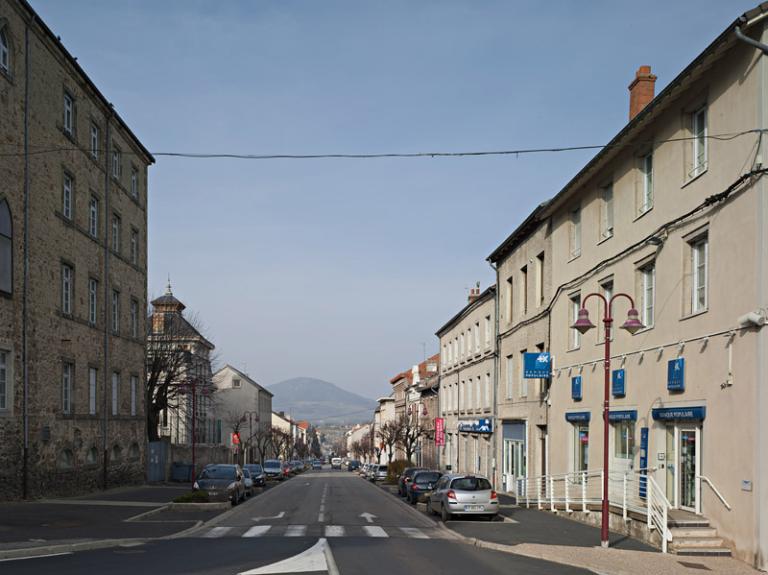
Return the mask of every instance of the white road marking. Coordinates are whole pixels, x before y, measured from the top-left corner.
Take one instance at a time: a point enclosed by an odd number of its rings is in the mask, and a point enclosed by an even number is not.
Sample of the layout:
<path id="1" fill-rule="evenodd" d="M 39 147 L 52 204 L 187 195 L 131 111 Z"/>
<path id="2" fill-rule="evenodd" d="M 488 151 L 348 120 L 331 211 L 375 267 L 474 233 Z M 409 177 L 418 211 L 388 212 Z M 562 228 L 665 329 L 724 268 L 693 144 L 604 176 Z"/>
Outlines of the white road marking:
<path id="1" fill-rule="evenodd" d="M 253 517 L 252 520 L 256 522 L 263 520 L 270 519 L 280 519 L 284 517 L 285 513 L 284 511 L 279 512 L 276 516 L 266 517 Z"/>
<path id="2" fill-rule="evenodd" d="M 324 487 L 321 499 L 318 517 L 318 523 L 325 523 L 325 513 L 327 493 L 328 489 L 327 483 Z"/>
<path id="3" fill-rule="evenodd" d="M 366 512 L 359 515 L 359 517 L 365 518 L 368 523 L 373 523 L 373 519 L 377 518 L 377 516 L 373 514 Z"/>
<path id="4" fill-rule="evenodd" d="M 38 555 L 26 557 L 8 558 L 4 559 L 0 559 L 0 562 L 6 562 L 27 560 L 43 558 L 55 557 L 59 556 L 70 555 L 74 552 L 62 552 L 60 553 L 46 554 L 42 555 Z"/>
<path id="5" fill-rule="evenodd" d="M 325 537 L 343 537 L 345 533 L 345 530 L 343 526 L 331 525 L 327 525 L 325 528 Z"/>
<path id="6" fill-rule="evenodd" d="M 427 539 L 430 538 L 419 529 L 408 527 L 401 527 L 400 530 L 410 537 L 418 539 Z"/>
<path id="7" fill-rule="evenodd" d="M 254 537 L 258 537 L 266 533 L 270 530 L 272 526 L 268 525 L 261 526 L 254 526 L 248 529 L 241 537 L 249 538 Z"/>
<path id="8" fill-rule="evenodd" d="M 203 536 L 206 538 L 215 538 L 222 537 L 232 529 L 232 527 L 214 527 Z"/>
<path id="9" fill-rule="evenodd" d="M 363 526 L 363 530 L 371 537 L 384 538 L 388 538 L 389 536 L 384 530 L 384 529 L 378 526 Z"/>
<path id="10" fill-rule="evenodd" d="M 333 572 L 328 563 L 328 558 L 331 557 L 327 542 L 324 538 L 320 538 L 315 545 L 303 552 L 295 556 L 273 564 L 239 573 L 239 575 L 260 575 L 294 573 L 311 572 Z M 335 569 L 335 563 L 331 564 Z M 339 573 L 336 569 L 335 573 Z"/>
<path id="11" fill-rule="evenodd" d="M 307 525 L 289 525 L 285 532 L 285 537 L 300 537 L 305 535 L 307 529 Z"/>

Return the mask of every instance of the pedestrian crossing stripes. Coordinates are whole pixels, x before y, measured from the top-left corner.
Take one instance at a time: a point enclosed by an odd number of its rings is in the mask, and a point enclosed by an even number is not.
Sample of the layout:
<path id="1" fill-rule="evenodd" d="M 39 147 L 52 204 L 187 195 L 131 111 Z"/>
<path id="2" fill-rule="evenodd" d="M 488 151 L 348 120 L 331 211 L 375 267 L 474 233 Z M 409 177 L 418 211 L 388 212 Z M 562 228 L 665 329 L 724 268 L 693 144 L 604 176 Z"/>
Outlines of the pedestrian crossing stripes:
<path id="1" fill-rule="evenodd" d="M 329 525 L 313 524 L 315 525 L 271 525 L 239 526 L 223 526 L 213 527 L 196 535 L 205 538 L 238 537 L 243 538 L 276 537 L 323 537 L 330 538 L 353 537 L 390 538 L 435 539 L 449 538 L 449 534 L 437 528 L 391 527 L 383 527 L 375 525 L 355 526 Z"/>

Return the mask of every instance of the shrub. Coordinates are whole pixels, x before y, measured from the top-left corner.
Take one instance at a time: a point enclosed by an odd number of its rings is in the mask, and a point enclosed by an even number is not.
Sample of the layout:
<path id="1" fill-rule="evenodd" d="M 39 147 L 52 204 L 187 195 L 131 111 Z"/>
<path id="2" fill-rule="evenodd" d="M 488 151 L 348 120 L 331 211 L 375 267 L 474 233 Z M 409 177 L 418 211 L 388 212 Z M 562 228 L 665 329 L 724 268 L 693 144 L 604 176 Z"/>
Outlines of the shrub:
<path id="1" fill-rule="evenodd" d="M 177 497 L 173 501 L 176 503 L 209 503 L 209 496 L 207 491 L 201 490 L 195 490 L 183 494 Z"/>
<path id="2" fill-rule="evenodd" d="M 393 461 L 388 464 L 387 473 L 387 482 L 396 482 L 399 477 L 403 472 L 405 468 L 413 466 L 413 463 L 407 460 L 403 459 Z"/>

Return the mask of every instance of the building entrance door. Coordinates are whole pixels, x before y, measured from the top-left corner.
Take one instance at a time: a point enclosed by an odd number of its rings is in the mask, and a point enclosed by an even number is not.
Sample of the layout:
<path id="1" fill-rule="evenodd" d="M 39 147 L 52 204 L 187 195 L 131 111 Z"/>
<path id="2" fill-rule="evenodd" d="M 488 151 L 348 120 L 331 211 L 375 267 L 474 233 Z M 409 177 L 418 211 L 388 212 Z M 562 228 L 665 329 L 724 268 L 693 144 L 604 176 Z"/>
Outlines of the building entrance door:
<path id="1" fill-rule="evenodd" d="M 693 424 L 670 424 L 667 428 L 666 479 L 666 488 L 667 496 L 673 506 L 695 512 L 699 511 L 699 493 L 697 477 L 701 474 L 700 467 L 701 463 L 701 426 Z"/>
<path id="2" fill-rule="evenodd" d="M 517 492 L 518 490 L 518 480 L 522 478 L 526 477 L 526 468 L 527 466 L 525 445 L 524 441 L 516 440 L 504 440 L 504 473 L 507 477 L 507 490 Z"/>

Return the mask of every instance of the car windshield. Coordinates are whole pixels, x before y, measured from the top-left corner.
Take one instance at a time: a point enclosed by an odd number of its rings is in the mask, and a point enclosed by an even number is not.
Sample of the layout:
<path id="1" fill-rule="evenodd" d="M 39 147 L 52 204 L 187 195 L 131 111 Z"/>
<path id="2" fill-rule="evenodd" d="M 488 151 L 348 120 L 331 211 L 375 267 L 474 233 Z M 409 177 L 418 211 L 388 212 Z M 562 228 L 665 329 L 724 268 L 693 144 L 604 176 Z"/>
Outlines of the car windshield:
<path id="1" fill-rule="evenodd" d="M 464 477 L 456 479 L 452 482 L 451 487 L 453 489 L 464 491 L 477 491 L 490 490 L 491 488 L 490 482 L 487 479 L 479 477 Z"/>
<path id="2" fill-rule="evenodd" d="M 263 471 L 261 465 L 255 464 L 249 464 L 244 468 L 249 470 L 252 474 L 258 474 L 262 472 Z"/>
<path id="3" fill-rule="evenodd" d="M 244 467 L 243 472 L 244 477 L 249 478 L 250 478 L 250 472 L 246 467 L 245 469 Z"/>
<path id="4" fill-rule="evenodd" d="M 279 468 L 281 465 L 279 461 L 277 460 L 268 460 L 264 462 L 264 467 L 267 468 L 275 468 L 275 467 Z"/>
<path id="5" fill-rule="evenodd" d="M 420 471 L 423 471 L 423 468 L 407 468 L 405 471 L 405 476 L 407 477 L 411 477 L 416 473 Z"/>
<path id="6" fill-rule="evenodd" d="M 379 465 L 377 469 L 377 471 L 381 472 L 383 471 L 387 471 L 387 466 L 385 465 Z"/>
<path id="7" fill-rule="evenodd" d="M 210 467 L 203 470 L 198 479 L 224 479 L 235 480 L 235 469 L 232 467 Z"/>
<path id="8" fill-rule="evenodd" d="M 422 472 L 414 475 L 414 482 L 419 484 L 426 483 L 434 483 L 438 481 L 441 475 L 439 472 Z"/>

